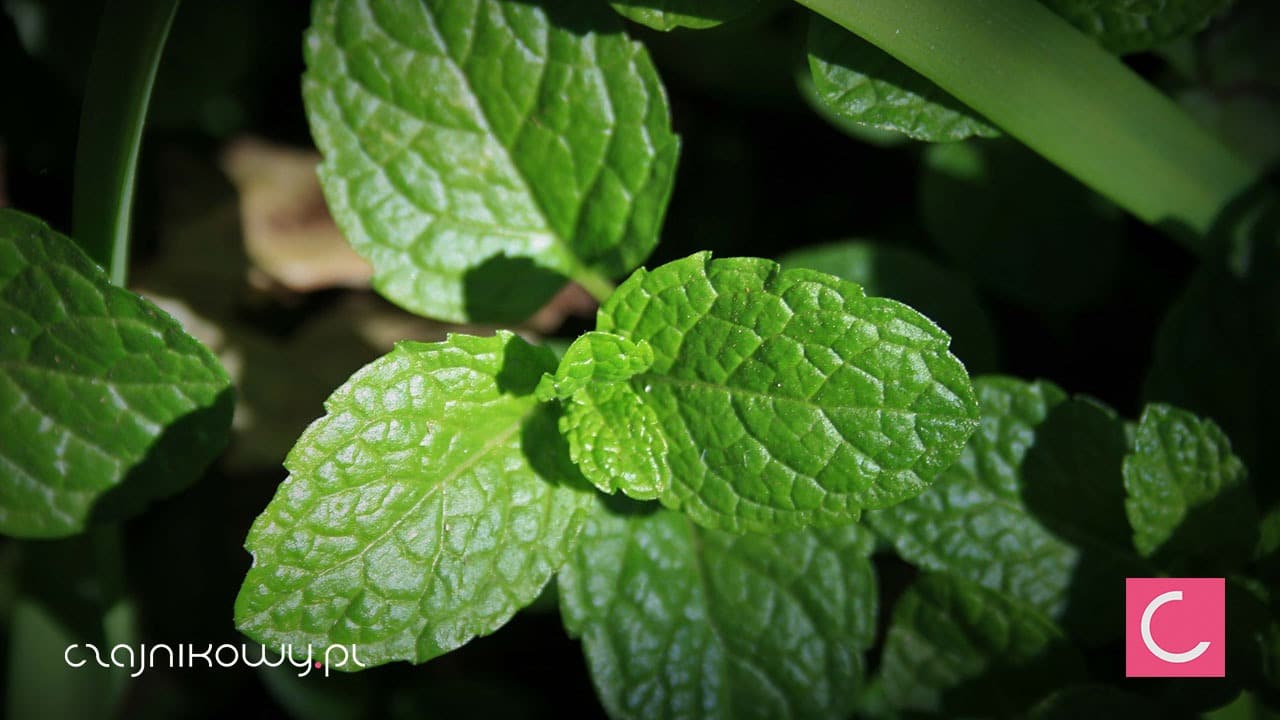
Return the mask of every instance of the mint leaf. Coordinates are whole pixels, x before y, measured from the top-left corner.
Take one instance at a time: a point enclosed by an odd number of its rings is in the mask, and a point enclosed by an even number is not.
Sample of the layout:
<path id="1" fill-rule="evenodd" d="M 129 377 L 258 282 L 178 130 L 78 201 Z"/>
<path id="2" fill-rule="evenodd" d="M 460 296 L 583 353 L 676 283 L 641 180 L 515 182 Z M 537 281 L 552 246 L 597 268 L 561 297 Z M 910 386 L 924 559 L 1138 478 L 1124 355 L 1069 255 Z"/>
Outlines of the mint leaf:
<path id="1" fill-rule="evenodd" d="M 1110 50 L 1119 53 L 1132 53 L 1151 49 L 1167 42 L 1193 33 L 1203 28 L 1211 18 L 1231 5 L 1234 0 L 1101 0 L 1042 0 L 1047 6 Z"/>
<path id="2" fill-rule="evenodd" d="M 1113 620 L 1123 614 L 1123 593 L 1115 591 L 1125 577 L 1152 577 L 1158 570 L 1139 556 L 1132 546 L 1132 532 L 1125 513 L 1125 491 L 1121 467 L 1129 446 L 1125 423 L 1109 408 L 1087 397 L 1077 397 L 1055 405 L 1036 429 L 1036 438 L 1023 459 L 1021 496 L 1025 506 L 1041 525 L 1075 548 L 1080 556 L 1073 570 L 1066 606 L 1058 618 L 1079 644 L 1096 648 L 1116 639 L 1123 626 Z"/>
<path id="3" fill-rule="evenodd" d="M 232 414 L 230 379 L 213 355 L 152 303 L 113 285 L 74 243 L 36 219 L 11 210 L 0 210 L 0 391 L 0 533 L 35 538 L 64 537 L 81 531 L 93 518 L 113 518 L 133 511 L 146 502 L 174 493 L 196 480 L 225 444 Z"/>
<path id="4" fill-rule="evenodd" d="M 571 459 L 596 486 L 609 494 L 621 489 L 637 499 L 655 499 L 670 486 L 666 439 L 655 410 L 641 400 L 628 383 L 631 378 L 649 369 L 655 360 L 651 345 L 642 340 L 639 344 L 609 333 L 591 332 L 580 337 L 566 352 L 555 375 L 544 377 L 538 393 L 545 399 L 559 397 L 566 400 L 559 428 L 568 440 Z"/>
<path id="5" fill-rule="evenodd" d="M 1023 491 L 1025 502 L 1055 531 L 1076 543 L 1088 543 L 1111 548 L 1131 548 L 1131 532 L 1125 512 L 1125 491 L 1121 470 L 1127 447 L 1123 423 L 1110 408 L 1088 398 L 1074 398 L 1057 405 L 1041 425 L 1040 440 L 1026 457 L 1024 465 L 1028 480 Z"/>
<path id="6" fill-rule="evenodd" d="M 665 441 L 671 485 L 659 495 L 664 506 L 683 511 L 703 526 L 736 532 L 766 532 L 849 523 L 864 509 L 888 506 L 919 493 L 956 458 L 977 425 L 978 406 L 964 366 L 948 352 L 949 337 L 928 319 L 896 301 L 867 297 L 858 285 L 807 269 L 784 270 L 769 260 L 742 258 L 712 260 L 706 252 L 632 275 L 599 311 L 598 330 L 652 346 L 653 367 L 610 389 L 612 404 L 641 404 L 653 410 Z M 618 412 L 612 407 L 586 405 L 572 413 L 596 412 L 594 426 L 605 427 Z M 581 419 L 569 439 L 579 457 L 593 440 Z M 611 487 L 615 479 L 592 477 L 598 487 Z"/>
<path id="7" fill-rule="evenodd" d="M 920 216 L 931 237 L 957 267 L 1000 296 L 1036 311 L 1068 311 L 1090 306 L 1106 298 L 1118 279 L 1123 249 L 1123 218 L 1117 209 L 1088 188 L 1026 148 L 1008 140 L 934 144 L 926 148 L 919 190 Z"/>
<path id="8" fill-rule="evenodd" d="M 445 320 L 519 321 L 541 306 L 569 277 L 603 295 L 608 277 L 625 273 L 643 262 L 655 245 L 672 185 L 679 143 L 671 128 L 664 90 L 644 49 L 626 37 L 617 18 L 603 4 L 555 0 L 534 4 L 512 0 L 393 0 L 389 2 L 317 0 L 306 42 L 307 65 L 304 92 L 311 128 L 325 157 L 320 174 L 333 215 L 357 251 L 373 263 L 375 287 L 389 299 L 414 312 Z"/>
<path id="9" fill-rule="evenodd" d="M 812 14 L 810 20 L 808 40 L 808 58 L 818 97 L 839 116 L 871 128 L 901 133 L 917 140 L 933 142 L 962 140 L 973 136 L 994 137 L 1000 132 L 958 100 L 929 80 L 880 49 L 820 15 Z"/>
<path id="10" fill-rule="evenodd" d="M 993 369 L 997 363 L 994 328 L 972 286 L 963 276 L 939 265 L 923 255 L 907 248 L 865 241 L 847 241 L 802 249 L 778 259 L 783 268 L 801 267 L 831 274 L 860 285 L 868 295 L 891 298 L 913 307 L 945 328 L 952 337 L 952 350 L 965 364 L 970 373 Z"/>
<path id="11" fill-rule="evenodd" d="M 555 355 L 505 332 L 489 339 L 455 335 L 441 344 L 401 343 L 393 352 L 358 372 L 326 402 L 327 415 L 307 429 L 285 463 L 291 473 L 251 530 L 245 546 L 255 557 L 236 602 L 236 625 L 249 636 L 270 646 L 358 644 L 361 661 L 371 666 L 398 660 L 424 662 L 502 626 L 518 609 L 532 602 L 565 560 L 579 532 L 592 496 L 543 454 L 562 443 L 532 392 L 541 375 L 555 368 Z"/>
<path id="12" fill-rule="evenodd" d="M 1272 440 L 1280 429 L 1280 385 L 1269 380 L 1280 361 L 1280 304 L 1275 297 L 1278 276 L 1274 270 L 1243 279 L 1222 268 L 1208 264 L 1198 269 L 1162 322 L 1152 351 L 1153 361 L 1144 386 L 1144 400 L 1178 406 L 1217 423 L 1231 440 L 1232 447 L 1256 478 L 1272 478 L 1280 467 L 1280 447 Z M 1258 482 L 1254 488 L 1264 503 L 1274 503 L 1280 496 L 1276 483 Z M 1257 266 L 1260 253 L 1248 251 Z"/>
<path id="13" fill-rule="evenodd" d="M 945 571 L 1027 603 L 1054 616 L 1063 610 L 1078 561 L 1078 552 L 1043 526 L 1039 519 L 1028 510 L 1021 496 L 1025 483 L 1023 464 L 1028 451 L 1038 440 L 1037 431 L 1052 409 L 1067 400 L 1058 387 L 1044 381 L 1029 383 L 1006 377 L 981 377 L 973 382 L 981 408 L 981 424 L 956 463 L 941 473 L 933 485 L 921 495 L 887 509 L 866 513 L 865 520 L 876 532 L 890 540 L 902 558 L 926 570 Z"/>
<path id="14" fill-rule="evenodd" d="M 1132 526 L 1135 547 L 1143 556 L 1161 556 L 1182 563 L 1195 559 L 1208 560 L 1216 565 L 1235 569 L 1250 561 L 1257 541 L 1259 517 L 1242 461 L 1232 453 L 1229 440 L 1216 424 L 1169 405 L 1155 404 L 1146 407 L 1138 427 L 1133 450 L 1124 458 L 1123 471 L 1127 497 L 1125 509 Z"/>
<path id="15" fill-rule="evenodd" d="M 754 718 L 847 716 L 860 685 L 864 652 L 874 639 L 877 596 L 870 537 L 855 526 L 770 535 L 734 535 L 701 529 L 679 513 L 646 507 L 607 508 L 603 500 L 589 519 L 582 540 L 558 578 L 566 629 L 581 640 L 598 693 L 611 718 Z"/>
<path id="16" fill-rule="evenodd" d="M 880 667 L 886 695 L 894 706 L 913 711 L 943 713 L 951 717 L 966 715 L 1017 717 L 1041 697 L 1083 675 L 1082 660 L 1053 622 L 1025 604 L 987 588 L 944 573 L 922 576 L 896 603 Z"/>
<path id="17" fill-rule="evenodd" d="M 618 13 L 626 18 L 655 30 L 668 31 L 679 28 L 702 29 L 714 27 L 747 14 L 758 5 L 759 0 L 614 0 L 610 3 Z"/>

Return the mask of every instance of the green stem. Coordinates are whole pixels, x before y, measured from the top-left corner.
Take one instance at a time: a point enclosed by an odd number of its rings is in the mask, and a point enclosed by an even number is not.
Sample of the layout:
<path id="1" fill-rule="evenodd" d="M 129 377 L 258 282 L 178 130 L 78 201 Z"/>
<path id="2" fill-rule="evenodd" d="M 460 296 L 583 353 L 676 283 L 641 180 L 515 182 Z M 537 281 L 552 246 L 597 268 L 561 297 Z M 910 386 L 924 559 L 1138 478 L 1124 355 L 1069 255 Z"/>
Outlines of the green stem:
<path id="1" fill-rule="evenodd" d="M 1171 101 L 1100 46 L 1039 3 L 1028 0 L 796 0 L 868 40 L 950 92 L 1035 151 L 1146 222 L 1168 228 L 1198 251 L 1209 251 L 1205 237 L 1223 208 L 1257 179 L 1250 168 Z"/>
<path id="2" fill-rule="evenodd" d="M 127 271 L 131 218 L 139 147 L 157 67 L 179 0 L 108 0 L 104 9 L 88 77 L 77 150 L 73 205 L 73 234 L 88 254 L 107 269 L 114 284 L 124 285 Z"/>
<path id="3" fill-rule="evenodd" d="M 605 276 L 584 267 L 573 275 L 573 280 L 581 286 L 602 305 L 616 289 L 615 285 Z"/>

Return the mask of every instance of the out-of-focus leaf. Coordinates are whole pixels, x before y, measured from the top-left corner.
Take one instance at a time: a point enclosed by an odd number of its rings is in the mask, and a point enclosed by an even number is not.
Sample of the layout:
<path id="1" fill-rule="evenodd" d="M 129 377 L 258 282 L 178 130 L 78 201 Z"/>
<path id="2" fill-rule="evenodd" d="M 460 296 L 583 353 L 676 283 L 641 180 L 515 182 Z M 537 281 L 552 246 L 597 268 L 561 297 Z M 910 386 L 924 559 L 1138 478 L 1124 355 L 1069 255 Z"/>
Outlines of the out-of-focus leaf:
<path id="1" fill-rule="evenodd" d="M 840 117 L 870 128 L 901 133 L 913 139 L 932 142 L 963 140 L 972 136 L 993 137 L 1001 133 L 975 112 L 930 81 L 880 49 L 821 16 L 811 15 L 808 39 L 808 57 L 817 96 L 830 110 Z"/>
<path id="2" fill-rule="evenodd" d="M 1116 53 L 1133 53 L 1151 49 L 1161 44 L 1193 33 L 1203 28 L 1212 17 L 1231 5 L 1234 0 L 1040 0 L 1084 32 L 1094 37 L 1104 46 Z"/>
<path id="3" fill-rule="evenodd" d="M 1084 677 L 1083 662 L 1060 629 L 1030 606 L 982 586 L 948 574 L 930 574 L 919 578 L 896 604 L 884 648 L 881 671 L 887 697 L 894 706 L 910 711 L 940 713 L 948 717 L 975 716 L 1017 717 L 1051 690 Z"/>
<path id="4" fill-rule="evenodd" d="M 944 252 L 980 283 L 1010 300 L 1038 311 L 1073 311 L 1100 301 L 1112 288 L 1120 265 L 1123 223 L 1119 211 L 1083 185 L 1022 146 L 1010 141 L 972 141 L 964 143 L 938 144 L 927 147 L 920 189 L 920 211 L 925 227 Z"/>

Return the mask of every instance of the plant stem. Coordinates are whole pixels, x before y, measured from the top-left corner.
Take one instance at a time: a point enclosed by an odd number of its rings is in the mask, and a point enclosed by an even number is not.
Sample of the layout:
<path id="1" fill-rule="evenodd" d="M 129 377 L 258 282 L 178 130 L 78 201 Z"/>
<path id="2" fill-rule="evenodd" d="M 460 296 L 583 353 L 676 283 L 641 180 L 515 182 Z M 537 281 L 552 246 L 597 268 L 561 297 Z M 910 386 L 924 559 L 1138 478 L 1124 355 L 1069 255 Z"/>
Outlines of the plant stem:
<path id="1" fill-rule="evenodd" d="M 88 77 L 77 150 L 73 204 L 73 234 L 87 253 L 107 270 L 113 282 L 123 286 L 126 280 L 132 210 L 139 148 L 157 68 L 179 0 L 108 0 L 104 8 Z"/>
<path id="2" fill-rule="evenodd" d="M 795 0 L 875 44 L 953 94 L 1041 155 L 1144 221 L 1167 228 L 1197 251 L 1210 251 L 1205 237 L 1222 209 L 1257 179 L 1251 169 L 1175 104 L 1096 43 L 1036 1 L 1028 0 Z"/>
<path id="3" fill-rule="evenodd" d="M 617 288 L 607 277 L 595 271 L 584 268 L 572 275 L 572 279 L 582 287 L 602 305 Z"/>

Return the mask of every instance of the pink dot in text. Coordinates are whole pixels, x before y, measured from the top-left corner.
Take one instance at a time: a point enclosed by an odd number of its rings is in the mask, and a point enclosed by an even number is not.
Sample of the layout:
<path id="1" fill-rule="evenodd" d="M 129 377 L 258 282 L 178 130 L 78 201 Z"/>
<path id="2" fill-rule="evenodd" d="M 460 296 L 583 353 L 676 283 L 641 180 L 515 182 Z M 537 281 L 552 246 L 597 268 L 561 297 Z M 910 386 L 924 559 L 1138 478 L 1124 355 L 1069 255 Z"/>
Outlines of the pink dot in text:
<path id="1" fill-rule="evenodd" d="M 322 667 L 322 663 L 320 662 L 315 662 L 314 665 L 315 668 L 318 669 Z"/>

